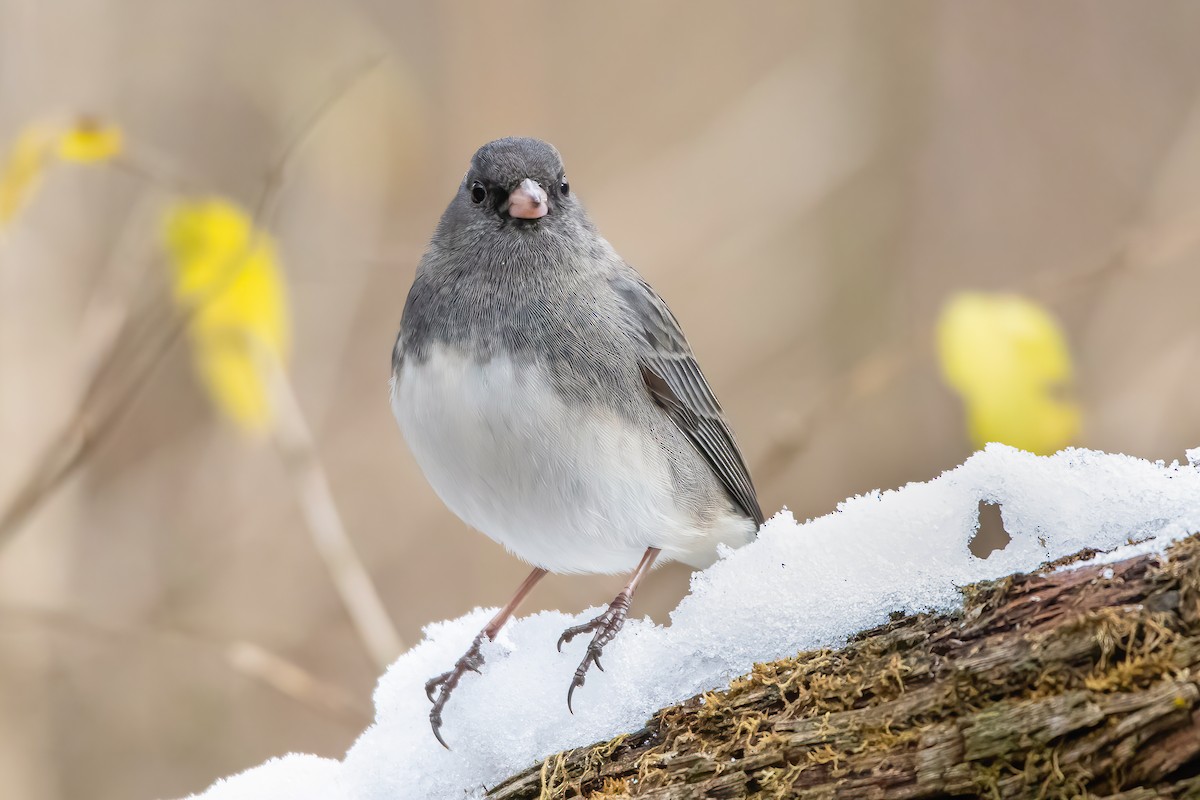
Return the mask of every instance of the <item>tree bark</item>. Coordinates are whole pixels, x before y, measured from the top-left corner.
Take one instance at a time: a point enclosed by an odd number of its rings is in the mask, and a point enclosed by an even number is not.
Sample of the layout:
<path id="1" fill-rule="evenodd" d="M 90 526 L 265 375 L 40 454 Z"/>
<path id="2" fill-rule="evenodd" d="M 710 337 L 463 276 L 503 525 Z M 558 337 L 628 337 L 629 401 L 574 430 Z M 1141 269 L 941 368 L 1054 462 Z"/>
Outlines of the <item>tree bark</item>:
<path id="1" fill-rule="evenodd" d="M 961 613 L 909 615 L 855 636 L 843 649 L 815 651 L 756 667 L 724 691 L 707 693 L 656 713 L 643 729 L 592 746 L 559 753 L 489 790 L 492 799 L 589 797 L 690 798 L 1118 798 L 1124 800 L 1200 797 L 1200 536 L 1192 536 L 1160 554 L 1054 572 L 1054 568 L 1091 553 L 1047 565 L 1038 572 L 965 587 Z"/>

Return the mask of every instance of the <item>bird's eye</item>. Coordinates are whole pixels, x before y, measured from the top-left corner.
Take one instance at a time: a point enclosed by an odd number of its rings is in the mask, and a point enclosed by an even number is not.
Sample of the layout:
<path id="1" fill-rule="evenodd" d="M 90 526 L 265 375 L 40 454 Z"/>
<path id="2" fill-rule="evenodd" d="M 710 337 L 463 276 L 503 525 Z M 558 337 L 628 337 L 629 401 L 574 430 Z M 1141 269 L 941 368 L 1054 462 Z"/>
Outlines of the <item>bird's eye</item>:
<path id="1" fill-rule="evenodd" d="M 559 188 L 561 195 L 565 197 L 569 194 L 570 190 L 570 186 L 565 176 L 561 179 Z"/>
<path id="2" fill-rule="evenodd" d="M 479 182 L 477 181 L 472 184 L 471 191 L 471 198 L 473 203 L 478 204 L 483 202 L 487 196 L 487 189 Z"/>

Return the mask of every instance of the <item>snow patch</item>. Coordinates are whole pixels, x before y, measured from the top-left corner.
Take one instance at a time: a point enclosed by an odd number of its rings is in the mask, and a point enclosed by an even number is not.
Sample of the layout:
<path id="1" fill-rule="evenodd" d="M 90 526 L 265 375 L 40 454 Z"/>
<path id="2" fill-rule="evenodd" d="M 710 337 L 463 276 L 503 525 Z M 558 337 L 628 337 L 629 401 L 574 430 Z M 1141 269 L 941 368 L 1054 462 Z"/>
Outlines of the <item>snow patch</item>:
<path id="1" fill-rule="evenodd" d="M 549 611 L 514 620 L 493 643 L 485 644 L 483 674 L 466 676 L 446 706 L 443 733 L 454 750 L 442 750 L 430 731 L 424 682 L 451 667 L 495 610 L 485 609 L 425 628 L 425 639 L 391 666 L 375 691 L 376 719 L 340 762 L 299 755 L 287 756 L 217 783 L 199 797 L 209 800 L 308 800 L 394 800 L 435 797 L 480 797 L 488 787 L 560 750 L 588 744 L 640 728 L 655 710 L 706 690 L 721 688 L 753 665 L 821 647 L 837 647 L 859 630 L 885 623 L 893 611 L 951 610 L 960 603 L 959 586 L 1029 570 L 1087 547 L 1108 551 L 1090 564 L 1161 550 L 1170 542 L 1200 530 L 1200 448 L 1188 451 L 1189 465 L 1157 463 L 1075 448 L 1044 458 L 995 443 L 934 480 L 844 500 L 834 513 L 799 525 L 785 509 L 767 522 L 757 540 L 693 576 L 691 592 L 672 614 L 670 628 L 633 618 L 604 652 L 604 673 L 593 669 L 575 696 L 575 716 L 566 711 L 566 690 L 587 642 L 571 642 L 560 655 L 554 645 L 564 628 L 589 620 L 602 606 L 573 615 Z M 1011 542 L 983 560 L 970 554 L 980 501 L 998 505 Z"/>
<path id="2" fill-rule="evenodd" d="M 290 754 L 279 758 L 273 758 L 262 764 L 230 778 L 218 780 L 201 796 L 208 800 L 240 800 L 247 798 L 302 800 L 325 800 L 344 796 L 337 785 L 336 780 L 342 764 L 337 761 L 304 754 Z"/>

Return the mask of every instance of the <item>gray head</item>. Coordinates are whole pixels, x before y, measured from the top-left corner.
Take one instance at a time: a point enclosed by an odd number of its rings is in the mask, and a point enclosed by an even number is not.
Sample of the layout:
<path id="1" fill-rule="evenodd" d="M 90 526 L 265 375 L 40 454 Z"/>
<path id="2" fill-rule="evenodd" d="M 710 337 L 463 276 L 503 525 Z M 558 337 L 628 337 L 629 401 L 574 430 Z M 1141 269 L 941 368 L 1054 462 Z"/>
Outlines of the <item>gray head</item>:
<path id="1" fill-rule="evenodd" d="M 472 158 L 469 169 L 442 220 L 439 232 L 448 237 L 457 233 L 509 231 L 515 236 L 527 236 L 539 231 L 560 231 L 570 223 L 579 223 L 582 211 L 571 192 L 560 155 L 552 145 L 534 138 L 511 137 L 493 141 L 479 148 Z"/>
<path id="2" fill-rule="evenodd" d="M 404 310 L 401 340 L 407 350 L 422 358 L 427 341 L 469 342 L 484 358 L 496 342 L 510 348 L 543 336 L 562 338 L 561 323 L 535 325 L 537 314 L 545 311 L 547 297 L 554 296 L 560 303 L 604 295 L 601 290 L 581 292 L 580 287 L 590 281 L 603 288 L 613 265 L 621 262 L 608 244 L 595 230 L 567 181 L 559 152 L 551 145 L 538 139 L 514 137 L 492 141 L 477 150 L 455 195 L 443 215 L 420 264 Z M 595 311 L 580 308 L 580 317 Z"/>

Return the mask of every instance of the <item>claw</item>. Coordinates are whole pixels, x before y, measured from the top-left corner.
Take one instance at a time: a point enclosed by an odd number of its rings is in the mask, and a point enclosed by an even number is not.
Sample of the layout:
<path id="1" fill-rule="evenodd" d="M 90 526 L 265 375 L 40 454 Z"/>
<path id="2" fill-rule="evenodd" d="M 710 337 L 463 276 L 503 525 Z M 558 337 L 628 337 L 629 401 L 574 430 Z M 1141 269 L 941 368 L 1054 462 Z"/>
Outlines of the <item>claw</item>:
<path id="1" fill-rule="evenodd" d="M 601 616 L 587 623 L 569 628 L 560 636 L 557 645 L 558 652 L 562 653 L 562 646 L 572 641 L 577 635 L 594 630 L 597 622 L 606 615 L 602 614 Z"/>
<path id="2" fill-rule="evenodd" d="M 465 654 L 457 661 L 452 669 L 428 681 L 425 686 L 426 693 L 433 705 L 429 717 L 434 736 L 443 747 L 450 749 L 441 734 L 442 712 L 446 705 L 451 693 L 466 672 L 470 671 L 479 674 L 484 661 L 480 648 L 485 633 L 481 632 L 474 640 Z"/>
<path id="3" fill-rule="evenodd" d="M 572 704 L 573 693 L 577 687 L 577 686 L 582 685 L 582 681 L 578 683 L 573 680 L 568 692 L 567 703 L 569 712 L 573 715 L 574 714 Z"/>
<path id="4" fill-rule="evenodd" d="M 613 602 L 605 612 L 586 623 L 569 628 L 559 638 L 559 649 L 561 653 L 561 644 L 569 642 L 579 633 L 592 632 L 594 636 L 588 646 L 584 657 L 576 671 L 568 692 L 567 702 L 569 711 L 574 714 L 572 703 L 574 690 L 584 684 L 587 671 L 593 663 L 600 671 L 604 671 L 600 659 L 603 649 L 616 635 L 622 627 L 626 617 L 629 605 L 629 597 L 623 592 Z"/>
<path id="5" fill-rule="evenodd" d="M 440 713 L 431 710 L 430 715 L 430 721 L 433 733 L 438 742 L 449 752 L 450 748 L 440 733 L 441 723 L 441 717 Z"/>
<path id="6" fill-rule="evenodd" d="M 545 569 L 539 567 L 534 569 L 520 586 L 510 601 L 495 615 L 475 638 L 465 654 L 455 663 L 452 669 L 428 681 L 425 686 L 427 696 L 433 704 L 428 716 L 434 736 L 443 747 L 450 749 L 441 733 L 442 713 L 452 692 L 466 673 L 470 671 L 479 674 L 484 663 L 481 647 L 484 637 L 492 641 L 521 601 L 546 573 Z"/>

